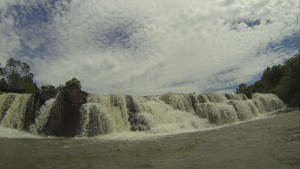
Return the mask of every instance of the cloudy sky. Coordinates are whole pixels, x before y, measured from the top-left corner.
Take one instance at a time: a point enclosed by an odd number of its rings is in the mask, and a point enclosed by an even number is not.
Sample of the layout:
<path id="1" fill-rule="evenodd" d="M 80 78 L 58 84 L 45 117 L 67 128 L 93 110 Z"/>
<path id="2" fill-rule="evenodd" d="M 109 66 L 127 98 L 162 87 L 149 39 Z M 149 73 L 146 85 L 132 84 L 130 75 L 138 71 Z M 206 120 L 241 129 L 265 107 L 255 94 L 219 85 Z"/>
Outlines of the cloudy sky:
<path id="1" fill-rule="evenodd" d="M 38 84 L 51 84 L 55 85 L 62 84 L 73 77 L 78 78 L 86 91 L 103 93 L 145 95 L 159 94 L 167 92 L 204 92 L 233 91 L 242 82 L 250 83 L 259 78 L 262 72 L 266 67 L 282 63 L 286 59 L 291 57 L 300 49 L 300 30 L 299 25 L 300 7 L 299 0 L 185 0 L 85 0 L 0 0 L 0 61 L 3 66 L 8 58 L 18 59 L 29 64 Z"/>

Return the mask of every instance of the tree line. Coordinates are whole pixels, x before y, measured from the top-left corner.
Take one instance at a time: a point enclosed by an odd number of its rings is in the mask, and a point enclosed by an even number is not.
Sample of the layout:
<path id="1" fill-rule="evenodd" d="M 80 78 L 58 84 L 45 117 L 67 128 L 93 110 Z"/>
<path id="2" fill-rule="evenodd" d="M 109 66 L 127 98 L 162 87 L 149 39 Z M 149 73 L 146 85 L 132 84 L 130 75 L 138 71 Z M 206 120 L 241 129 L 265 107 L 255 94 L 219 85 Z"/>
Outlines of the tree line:
<path id="1" fill-rule="evenodd" d="M 281 98 L 285 103 L 291 106 L 300 106 L 300 52 L 293 57 L 285 61 L 283 65 L 280 64 L 272 67 L 268 67 L 264 70 L 261 79 L 250 85 L 243 83 L 236 89 L 236 93 L 241 93 L 246 94 L 250 99 L 253 93 L 271 93 L 275 94 Z M 56 87 L 52 85 L 44 85 L 39 88 L 34 81 L 34 74 L 30 72 L 30 68 L 28 64 L 14 59 L 9 59 L 3 67 L 2 67 L 0 62 L 0 92 L 25 93 L 35 93 L 33 94 L 41 93 L 44 95 L 55 97 L 56 93 L 63 90 L 74 89 L 81 90 L 81 83 L 78 79 L 74 77 L 65 83 L 64 85 L 60 85 Z"/>
<path id="2" fill-rule="evenodd" d="M 264 70 L 260 80 L 256 81 L 254 84 L 248 85 L 244 83 L 240 84 L 238 88 L 236 89 L 236 93 L 243 93 L 250 97 L 251 97 L 252 93 L 271 93 L 275 94 L 281 98 L 288 105 L 296 107 L 300 106 L 300 52 L 293 57 L 285 61 L 282 65 L 280 64 L 272 67 L 268 67 Z"/>
<path id="3" fill-rule="evenodd" d="M 2 92 L 23 93 L 35 93 L 33 94 L 42 93 L 48 95 L 53 95 L 55 96 L 57 92 L 64 90 L 71 89 L 77 89 L 81 90 L 81 83 L 78 79 L 74 78 L 66 82 L 65 83 L 64 85 L 60 85 L 57 87 L 48 84 L 44 85 L 39 88 L 33 79 L 34 79 L 34 74 L 30 72 L 30 66 L 26 63 L 13 59 L 9 59 L 3 67 L 2 67 L 0 62 L 0 93 Z"/>

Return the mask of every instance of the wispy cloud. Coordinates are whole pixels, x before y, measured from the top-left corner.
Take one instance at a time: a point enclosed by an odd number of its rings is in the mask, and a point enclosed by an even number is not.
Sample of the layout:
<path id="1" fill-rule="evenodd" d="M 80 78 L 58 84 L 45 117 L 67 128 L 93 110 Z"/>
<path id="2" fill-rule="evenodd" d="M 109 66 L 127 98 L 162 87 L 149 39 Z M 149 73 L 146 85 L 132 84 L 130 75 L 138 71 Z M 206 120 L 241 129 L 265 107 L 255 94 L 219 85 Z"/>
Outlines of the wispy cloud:
<path id="1" fill-rule="evenodd" d="M 49 83 L 57 85 L 64 82 L 72 77 L 78 77 L 85 89 L 104 93 L 121 93 L 141 95 L 150 94 L 157 94 L 170 91 L 179 92 L 196 92 L 233 90 L 240 82 L 252 82 L 265 67 L 280 63 L 285 59 L 292 56 L 299 46 L 293 45 L 299 41 L 299 4 L 298 0 L 282 1 L 273 0 L 265 1 L 252 1 L 218 0 L 214 1 L 196 0 L 185 1 L 175 0 L 130 0 L 126 1 L 118 0 L 109 1 L 99 0 L 84 1 L 80 0 L 65 1 L 61 0 L 45 0 L 41 1 L 27 0 L 19 1 L 1 1 L 0 6 L 0 37 L 1 63 L 10 57 L 16 57 L 29 63 L 36 75 L 36 79 L 41 84 Z"/>

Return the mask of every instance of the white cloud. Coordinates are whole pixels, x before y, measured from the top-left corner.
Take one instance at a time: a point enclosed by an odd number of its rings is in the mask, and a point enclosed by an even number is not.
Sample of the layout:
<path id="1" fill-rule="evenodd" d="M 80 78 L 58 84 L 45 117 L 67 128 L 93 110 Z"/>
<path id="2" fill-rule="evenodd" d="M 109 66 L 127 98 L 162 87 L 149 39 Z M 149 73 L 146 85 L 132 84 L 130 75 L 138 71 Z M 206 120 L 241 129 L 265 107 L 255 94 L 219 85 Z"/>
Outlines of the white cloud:
<path id="1" fill-rule="evenodd" d="M 10 57 L 11 53 L 19 49 L 20 47 L 19 41 L 19 37 L 12 31 L 14 24 L 14 20 L 12 17 L 9 17 L 2 19 L 0 26 L 0 49 L 1 53 L 0 54 L 1 58 L 0 59 L 0 63 L 3 63 Z"/>
<path id="2" fill-rule="evenodd" d="M 198 92 L 224 90 L 243 82 L 248 82 L 254 79 L 265 67 L 280 63 L 284 58 L 292 56 L 294 49 L 282 49 L 274 51 L 268 48 L 270 43 L 278 44 L 286 38 L 300 32 L 297 22 L 299 14 L 299 2 L 295 0 L 283 1 L 278 0 L 260 1 L 248 1 L 222 0 L 216 1 L 194 0 L 185 1 L 175 0 L 132 0 L 126 1 L 116 0 L 112 1 L 96 0 L 83 1 L 79 0 L 74 0 L 69 4 L 60 4 L 67 1 L 58 1 L 52 12 L 54 21 L 47 25 L 48 37 L 56 40 L 50 47 L 51 53 L 44 53 L 45 57 L 22 56 L 23 61 L 29 61 L 36 72 L 36 79 L 42 83 L 58 84 L 76 76 L 87 90 L 105 93 L 119 93 L 143 95 L 148 94 L 157 94 L 170 91 L 179 92 Z M 17 50 L 19 45 L 17 36 L 8 36 L 1 31 L 1 39 L 0 46 L 4 55 Z M 26 43 L 38 46 L 43 42 L 37 37 Z M 8 24 L 8 20 L 5 24 L 0 22 L 0 30 Z M 14 38 L 13 45 L 7 40 L 2 39 Z M 17 35 L 11 28 L 9 34 Z M 11 49 L 5 46 L 16 46 Z"/>

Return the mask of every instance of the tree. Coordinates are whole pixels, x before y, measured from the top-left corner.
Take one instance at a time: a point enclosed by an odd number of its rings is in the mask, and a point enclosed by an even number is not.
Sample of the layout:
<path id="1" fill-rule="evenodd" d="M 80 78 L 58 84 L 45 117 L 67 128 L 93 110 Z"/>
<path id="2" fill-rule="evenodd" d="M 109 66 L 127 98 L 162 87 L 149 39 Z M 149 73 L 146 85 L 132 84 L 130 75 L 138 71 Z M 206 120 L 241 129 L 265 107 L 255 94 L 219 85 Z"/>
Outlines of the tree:
<path id="1" fill-rule="evenodd" d="M 275 86 L 278 84 L 284 75 L 284 66 L 280 65 L 276 65 L 278 66 L 268 67 L 267 68 L 263 73 L 261 80 L 260 80 L 264 87 L 264 90 L 267 92 L 272 92 L 273 94 Z"/>
<path id="2" fill-rule="evenodd" d="M 236 93 L 242 93 L 244 94 L 249 98 L 253 97 L 252 96 L 252 88 L 254 87 L 250 86 L 247 86 L 247 84 L 243 83 L 242 84 L 241 83 L 237 89 L 236 88 Z"/>
<path id="3" fill-rule="evenodd" d="M 45 85 L 41 86 L 41 96 L 43 100 L 47 100 L 51 98 L 55 98 L 55 97 L 57 93 L 58 92 L 54 86 L 50 85 Z"/>
<path id="4" fill-rule="evenodd" d="M 1 66 L 1 61 L 0 64 L 0 77 L 4 76 L 3 75 L 3 71 L 4 71 L 2 67 Z"/>
<path id="5" fill-rule="evenodd" d="M 30 68 L 28 64 L 17 60 L 11 59 L 9 59 L 6 64 L 5 67 L 0 69 L 0 74 L 4 79 L 7 83 L 8 87 L 7 92 L 12 92 L 25 93 L 23 92 L 30 93 L 35 93 L 39 92 L 37 85 L 33 82 L 34 75 L 30 72 Z"/>
<path id="6" fill-rule="evenodd" d="M 73 78 L 65 83 L 65 88 L 68 89 L 77 89 L 81 90 L 81 82 L 77 79 L 73 77 Z"/>
<path id="7" fill-rule="evenodd" d="M 299 54 L 292 58 L 291 58 L 285 62 L 285 66 L 284 77 L 283 77 L 275 88 L 275 93 L 287 103 L 288 103 L 293 106 L 300 106 L 300 54 Z"/>
<path id="8" fill-rule="evenodd" d="M 273 93 L 277 95 L 286 103 L 292 106 L 300 106 L 300 53 L 291 58 L 285 61 L 284 65 L 279 65 L 271 67 L 266 68 L 263 73 L 261 79 L 253 84 L 248 86 L 244 84 L 240 84 L 238 89 L 236 89 L 236 93 L 243 93 L 247 95 L 257 92 L 262 93 Z"/>
<path id="9" fill-rule="evenodd" d="M 4 92 L 8 91 L 9 87 L 8 89 L 8 85 L 5 79 L 3 78 L 1 78 L 0 81 L 0 93 L 2 91 L 6 91 Z"/>

